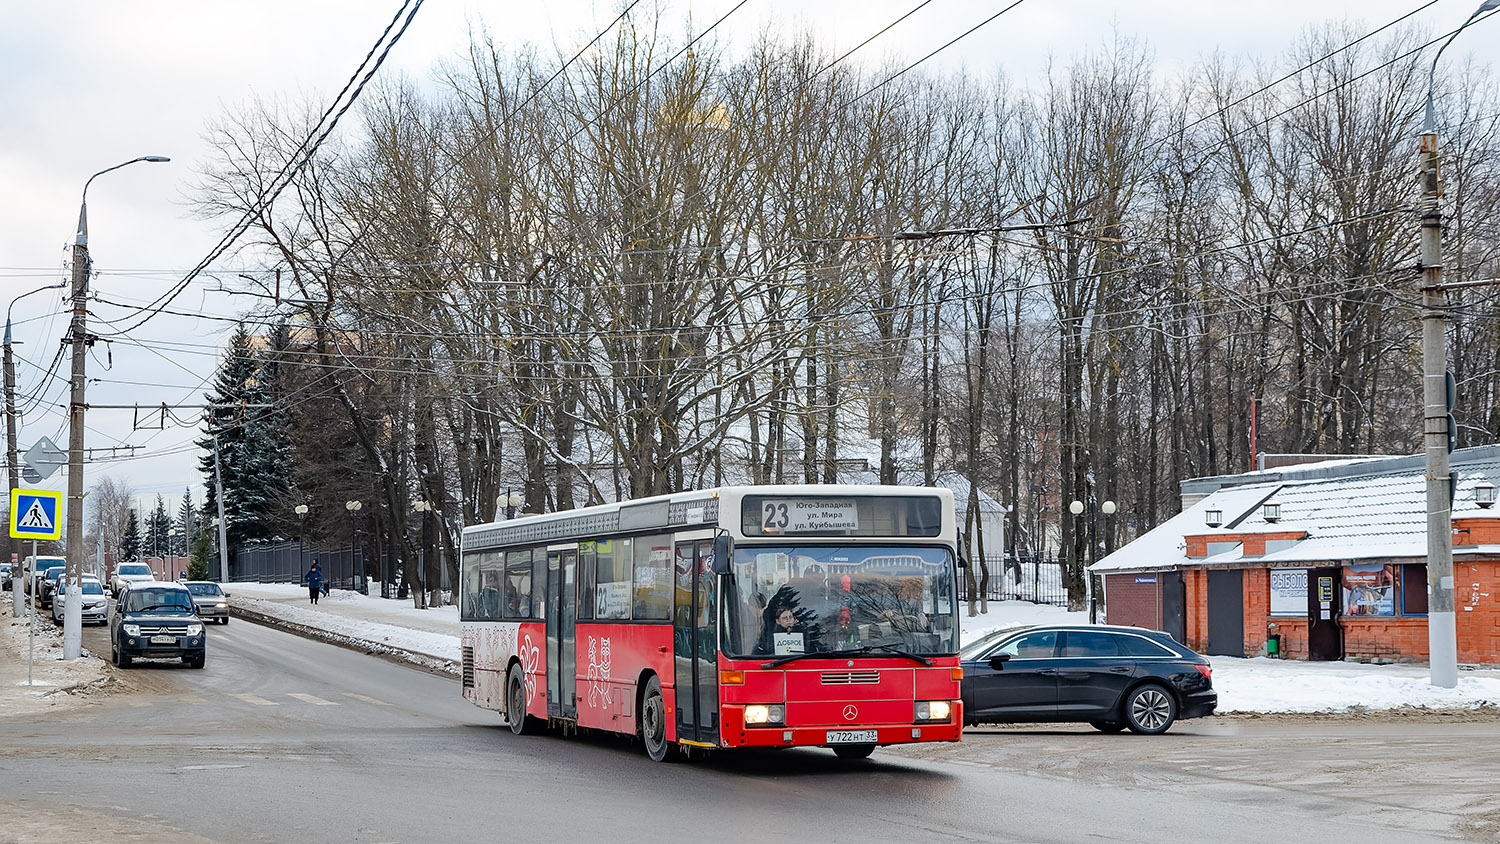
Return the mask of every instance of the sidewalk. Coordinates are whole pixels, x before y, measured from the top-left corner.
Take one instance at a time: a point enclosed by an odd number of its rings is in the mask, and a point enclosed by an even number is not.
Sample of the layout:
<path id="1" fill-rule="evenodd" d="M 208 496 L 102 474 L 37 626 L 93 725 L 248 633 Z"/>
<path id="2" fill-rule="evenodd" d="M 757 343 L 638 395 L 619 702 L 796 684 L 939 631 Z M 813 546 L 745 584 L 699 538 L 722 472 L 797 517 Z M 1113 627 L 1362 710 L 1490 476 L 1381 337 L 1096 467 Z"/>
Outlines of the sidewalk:
<path id="1" fill-rule="evenodd" d="M 1428 668 L 1416 665 L 1367 665 L 1340 662 L 1322 663 L 1212 656 L 1214 684 L 1220 694 L 1220 713 L 1304 713 L 1355 714 L 1377 712 L 1408 714 L 1468 712 L 1484 717 L 1500 717 L 1500 670 L 1462 670 L 1457 689 L 1439 689 L 1428 684 Z M 460 669 L 460 627 L 456 606 L 417 611 L 408 600 L 389 600 L 336 589 L 311 606 L 306 589 L 292 584 L 231 583 L 227 588 L 235 622 L 262 621 L 299 634 L 386 655 L 456 678 Z M 0 717 L 71 703 L 108 682 L 113 670 L 105 663 L 106 653 L 64 662 L 61 658 L 61 633 L 46 616 L 38 618 L 35 675 L 39 685 L 26 686 L 26 627 L 23 619 L 11 619 L 8 600 L 0 605 Z M 1084 614 L 1021 602 L 992 602 L 988 615 L 961 618 L 965 642 L 996 628 L 1042 623 L 1082 623 Z"/>

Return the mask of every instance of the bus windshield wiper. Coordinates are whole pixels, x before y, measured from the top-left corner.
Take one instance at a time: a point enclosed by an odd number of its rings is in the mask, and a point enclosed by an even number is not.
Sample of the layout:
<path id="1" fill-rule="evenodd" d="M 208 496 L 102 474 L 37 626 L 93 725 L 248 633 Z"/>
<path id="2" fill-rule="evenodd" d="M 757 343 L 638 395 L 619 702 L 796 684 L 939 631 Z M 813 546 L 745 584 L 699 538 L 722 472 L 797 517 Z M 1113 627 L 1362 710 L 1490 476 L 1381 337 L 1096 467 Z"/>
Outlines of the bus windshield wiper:
<path id="1" fill-rule="evenodd" d="M 809 658 L 833 658 L 854 656 L 869 655 L 877 651 L 883 651 L 893 655 L 919 662 L 929 666 L 934 664 L 931 660 L 924 657 L 912 654 L 889 645 L 870 645 L 857 648 L 823 652 L 814 652 L 789 655 L 773 661 L 762 664 L 761 668 L 766 669 L 777 667 L 799 660 Z"/>

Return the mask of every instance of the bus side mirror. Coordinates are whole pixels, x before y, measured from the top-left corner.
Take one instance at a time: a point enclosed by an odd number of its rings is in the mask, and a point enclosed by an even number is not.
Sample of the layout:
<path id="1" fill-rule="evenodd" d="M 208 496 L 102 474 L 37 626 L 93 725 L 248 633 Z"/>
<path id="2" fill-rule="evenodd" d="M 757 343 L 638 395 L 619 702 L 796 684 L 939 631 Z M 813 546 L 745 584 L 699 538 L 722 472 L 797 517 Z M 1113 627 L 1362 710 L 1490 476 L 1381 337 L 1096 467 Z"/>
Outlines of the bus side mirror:
<path id="1" fill-rule="evenodd" d="M 711 566 L 711 571 L 717 574 L 727 574 L 730 570 L 729 560 L 732 553 L 732 543 L 728 534 L 721 534 L 714 540 L 713 555 Z"/>
<path id="2" fill-rule="evenodd" d="M 957 568 L 962 569 L 967 569 L 969 566 L 967 558 L 960 552 L 957 556 Z"/>

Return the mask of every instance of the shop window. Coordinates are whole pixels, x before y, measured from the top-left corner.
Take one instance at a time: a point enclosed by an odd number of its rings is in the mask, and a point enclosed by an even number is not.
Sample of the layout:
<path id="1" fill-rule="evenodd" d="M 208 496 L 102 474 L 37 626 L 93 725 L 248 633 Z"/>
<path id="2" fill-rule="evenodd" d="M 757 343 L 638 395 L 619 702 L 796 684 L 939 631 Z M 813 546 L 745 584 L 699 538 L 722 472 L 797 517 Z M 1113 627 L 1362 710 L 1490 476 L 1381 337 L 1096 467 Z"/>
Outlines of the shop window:
<path id="1" fill-rule="evenodd" d="M 1402 613 L 1406 615 L 1424 615 L 1428 613 L 1428 577 L 1426 564 L 1411 564 L 1401 566 L 1401 579 Z"/>
<path id="2" fill-rule="evenodd" d="M 1395 615 L 1396 565 L 1377 565 L 1346 566 L 1343 573 L 1344 617 L 1378 617 Z"/>

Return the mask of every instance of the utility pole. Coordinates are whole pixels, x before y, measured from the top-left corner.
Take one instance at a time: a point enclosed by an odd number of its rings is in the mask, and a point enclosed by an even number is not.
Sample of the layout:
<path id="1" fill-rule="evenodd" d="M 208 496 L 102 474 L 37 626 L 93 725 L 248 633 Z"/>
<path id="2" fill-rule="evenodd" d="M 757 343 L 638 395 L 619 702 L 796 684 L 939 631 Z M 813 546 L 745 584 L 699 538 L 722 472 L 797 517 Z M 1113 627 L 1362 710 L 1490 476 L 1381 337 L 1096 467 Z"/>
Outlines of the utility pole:
<path id="1" fill-rule="evenodd" d="M 19 487 L 19 463 L 17 441 L 17 413 L 15 405 L 15 380 L 12 333 L 11 328 L 11 312 L 15 304 L 28 296 L 48 290 L 60 289 L 68 283 L 49 285 L 26 292 L 14 298 L 8 307 L 3 342 L 3 358 L 5 401 L 7 430 L 7 464 L 9 468 L 9 489 L 13 490 Z M 13 578 L 12 594 L 13 602 L 13 615 L 20 616 L 24 578 Z M 18 560 L 13 570 L 19 573 L 21 553 L 24 549 L 20 540 L 8 539 L 7 551 Z"/>
<path id="2" fill-rule="evenodd" d="M 86 205 L 80 211 L 79 225 L 72 253 L 72 289 L 73 313 L 70 331 L 72 347 L 66 549 L 66 581 L 67 597 L 64 622 L 64 659 L 77 659 L 81 652 L 81 580 L 83 545 L 83 458 L 85 395 L 85 370 L 88 342 L 86 331 L 87 296 L 89 269 L 86 211 Z"/>
<path id="3" fill-rule="evenodd" d="M 86 181 L 82 194 L 78 224 L 73 248 L 72 285 L 73 315 L 70 330 L 72 354 L 66 541 L 66 581 L 67 597 L 64 622 L 64 659 L 77 659 L 81 653 L 81 580 L 83 548 L 83 455 L 85 399 L 85 369 L 88 341 L 86 323 L 89 264 L 86 195 L 93 178 L 137 162 L 165 162 L 170 160 L 163 156 L 141 156 L 95 173 Z"/>
<path id="4" fill-rule="evenodd" d="M 7 463 L 9 471 L 9 490 L 16 490 L 19 485 L 19 477 L 15 398 L 15 380 L 10 319 L 7 317 L 4 337 L 3 356 L 5 403 L 7 426 Z M 19 540 L 10 538 L 6 546 L 8 558 L 14 557 L 16 561 L 12 568 L 12 604 L 13 616 L 21 615 L 22 585 L 24 579 L 21 575 L 20 554 L 10 549 L 20 548 Z"/>
<path id="5" fill-rule="evenodd" d="M 219 440 L 216 434 L 214 440 L 214 456 L 215 484 L 217 511 L 217 527 L 219 551 L 220 574 L 219 583 L 229 583 L 227 555 L 225 514 L 224 507 L 224 493 L 220 463 Z"/>
<path id="6" fill-rule="evenodd" d="M 1428 572 L 1428 625 L 1430 685 L 1451 689 L 1457 685 L 1457 656 L 1452 549 L 1451 497 L 1452 483 L 1449 455 L 1453 440 L 1445 330 L 1447 300 L 1442 286 L 1441 197 L 1440 163 L 1434 117 L 1433 88 L 1438 61 L 1449 44 L 1480 15 L 1500 7 L 1500 0 L 1485 0 L 1437 51 L 1431 64 L 1419 153 L 1421 168 L 1421 251 L 1422 289 L 1423 427 L 1426 485 Z"/>

